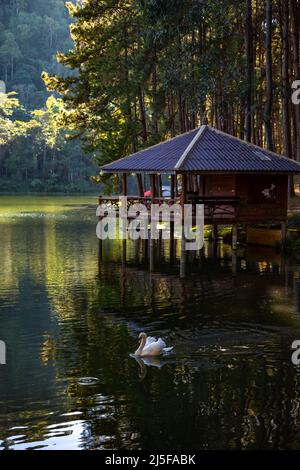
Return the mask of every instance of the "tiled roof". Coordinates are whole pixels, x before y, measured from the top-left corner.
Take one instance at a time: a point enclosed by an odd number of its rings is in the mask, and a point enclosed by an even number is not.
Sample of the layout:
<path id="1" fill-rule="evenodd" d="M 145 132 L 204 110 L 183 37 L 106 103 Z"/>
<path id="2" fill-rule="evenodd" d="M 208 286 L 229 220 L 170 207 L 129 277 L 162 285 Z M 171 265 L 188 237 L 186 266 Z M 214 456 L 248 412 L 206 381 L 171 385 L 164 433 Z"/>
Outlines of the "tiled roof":
<path id="1" fill-rule="evenodd" d="M 101 167 L 102 171 L 110 173 L 123 172 L 171 173 L 176 171 L 181 172 L 266 172 L 291 173 L 300 173 L 300 163 L 256 146 L 246 142 L 208 126 L 202 127 L 176 137 L 108 164 Z"/>

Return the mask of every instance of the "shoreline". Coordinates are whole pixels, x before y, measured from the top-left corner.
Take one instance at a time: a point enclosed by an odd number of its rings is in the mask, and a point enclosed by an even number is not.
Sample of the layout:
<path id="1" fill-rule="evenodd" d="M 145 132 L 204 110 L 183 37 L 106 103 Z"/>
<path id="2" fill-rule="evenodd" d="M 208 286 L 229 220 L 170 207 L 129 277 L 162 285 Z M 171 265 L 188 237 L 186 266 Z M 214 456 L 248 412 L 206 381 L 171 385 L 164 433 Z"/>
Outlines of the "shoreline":
<path id="1" fill-rule="evenodd" d="M 99 193 L 89 192 L 38 192 L 0 192 L 0 197 L 3 196 L 43 196 L 47 197 L 48 196 L 94 196 L 99 197 Z"/>

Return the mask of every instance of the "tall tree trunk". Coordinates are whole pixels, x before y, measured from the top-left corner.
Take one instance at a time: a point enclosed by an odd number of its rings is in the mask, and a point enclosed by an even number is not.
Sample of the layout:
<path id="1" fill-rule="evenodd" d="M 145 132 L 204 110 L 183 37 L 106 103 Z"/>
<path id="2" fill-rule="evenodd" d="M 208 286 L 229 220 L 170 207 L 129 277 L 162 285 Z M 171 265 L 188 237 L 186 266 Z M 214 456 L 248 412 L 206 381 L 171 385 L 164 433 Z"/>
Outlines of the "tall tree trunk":
<path id="1" fill-rule="evenodd" d="M 124 27 L 124 52 L 125 50 L 124 59 L 124 72 L 126 87 L 127 96 L 126 99 L 126 114 L 128 131 L 129 131 L 131 139 L 131 145 L 132 151 L 134 154 L 137 150 L 137 140 L 135 130 L 135 124 L 133 118 L 132 103 L 130 93 L 129 67 L 128 52 L 128 35 L 126 27 Z"/>
<path id="2" fill-rule="evenodd" d="M 201 22 L 199 26 L 199 58 L 201 62 L 202 60 L 203 53 L 205 50 L 206 44 L 206 26 L 203 19 L 201 19 Z M 199 100 L 199 104 L 200 124 L 203 125 L 207 125 L 208 121 L 206 111 L 206 97 L 203 92 L 201 93 Z"/>
<path id="3" fill-rule="evenodd" d="M 182 97 L 181 93 L 180 92 L 178 99 L 179 117 L 180 125 L 180 129 L 181 133 L 184 133 L 186 131 L 185 122 L 185 118 L 184 107 L 185 105 L 184 100 Z"/>
<path id="4" fill-rule="evenodd" d="M 157 137 L 159 132 L 158 123 L 158 108 L 159 110 L 157 95 L 157 86 L 158 82 L 157 73 L 157 64 L 156 66 L 157 61 L 156 50 L 154 50 L 154 58 L 153 56 L 154 64 L 152 76 L 152 80 L 153 98 L 153 132 L 156 137 Z"/>
<path id="5" fill-rule="evenodd" d="M 148 136 L 147 129 L 146 116 L 144 100 L 144 93 L 141 87 L 139 87 L 139 97 L 138 95 L 139 101 L 139 107 L 140 117 L 142 128 L 142 138 L 145 143 L 147 140 L 147 134 Z"/>
<path id="6" fill-rule="evenodd" d="M 252 126 L 252 110 L 253 94 L 252 90 L 253 86 L 253 36 L 252 13 L 252 0 L 246 0 L 245 28 L 245 41 L 246 63 L 246 76 L 247 88 L 246 95 L 245 118 L 245 140 L 251 142 Z"/>
<path id="7" fill-rule="evenodd" d="M 273 92 L 273 86 L 272 63 L 272 0 L 266 0 L 266 38 L 265 42 L 266 56 L 266 98 L 264 114 L 264 119 L 266 136 L 267 148 L 272 151 L 273 149 L 273 139 L 271 119 L 272 119 Z"/>
<path id="8" fill-rule="evenodd" d="M 289 31 L 289 18 L 288 3 L 286 0 L 282 0 L 281 4 L 282 12 L 282 80 L 282 113 L 283 135 L 283 141 L 284 153 L 286 157 L 291 158 L 291 136 L 290 113 L 290 94 L 289 71 L 289 37 L 288 39 Z"/>
<path id="9" fill-rule="evenodd" d="M 299 31 L 300 23 L 299 25 L 300 7 L 300 0 L 289 0 L 289 6 L 292 28 L 291 41 L 292 45 L 293 63 L 293 72 L 295 80 L 300 79 L 299 52 Z M 297 161 L 300 161 L 300 105 L 294 105 L 294 111 L 293 115 L 294 117 L 295 139 L 295 156 Z"/>

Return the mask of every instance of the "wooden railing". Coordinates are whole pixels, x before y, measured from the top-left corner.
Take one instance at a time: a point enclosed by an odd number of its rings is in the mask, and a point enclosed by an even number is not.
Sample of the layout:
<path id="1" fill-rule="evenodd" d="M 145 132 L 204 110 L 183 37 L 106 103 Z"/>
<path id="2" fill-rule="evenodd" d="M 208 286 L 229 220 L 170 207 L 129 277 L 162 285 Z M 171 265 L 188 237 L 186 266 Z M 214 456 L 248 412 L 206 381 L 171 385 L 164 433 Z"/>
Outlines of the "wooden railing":
<path id="1" fill-rule="evenodd" d="M 134 204 L 143 204 L 147 209 L 151 209 L 151 204 L 156 204 L 160 205 L 165 204 L 169 206 L 176 204 L 180 204 L 180 198 L 178 197 L 173 199 L 169 198 L 157 197 L 153 198 L 149 197 L 131 196 L 127 196 L 127 209 Z M 119 196 L 112 196 L 108 197 L 104 196 L 99 196 L 99 204 L 106 204 L 111 206 L 115 208 L 115 209 L 119 209 L 121 204 Z"/>
<path id="2" fill-rule="evenodd" d="M 207 223 L 217 220 L 220 222 L 224 221 L 224 223 L 237 220 L 241 203 L 240 198 L 236 197 L 216 196 L 198 196 L 187 194 L 186 204 L 190 203 L 194 205 L 199 204 L 204 204 L 204 216 Z M 166 204 L 170 206 L 174 204 L 180 204 L 181 198 L 177 197 L 173 199 L 164 197 L 165 198 L 154 197 L 156 198 L 135 196 L 127 196 L 127 210 L 134 204 L 142 204 L 150 211 L 152 204 L 160 204 L 158 205 Z M 119 196 L 112 196 L 108 197 L 104 196 L 99 196 L 99 205 L 106 204 L 118 211 L 121 205 Z"/>
<path id="3" fill-rule="evenodd" d="M 214 219 L 219 219 L 222 221 L 224 218 L 224 222 L 228 221 L 237 220 L 241 204 L 241 200 L 237 197 L 215 196 L 195 196 L 187 195 L 187 202 L 194 204 L 204 204 L 204 214 L 205 220 L 214 221 Z"/>

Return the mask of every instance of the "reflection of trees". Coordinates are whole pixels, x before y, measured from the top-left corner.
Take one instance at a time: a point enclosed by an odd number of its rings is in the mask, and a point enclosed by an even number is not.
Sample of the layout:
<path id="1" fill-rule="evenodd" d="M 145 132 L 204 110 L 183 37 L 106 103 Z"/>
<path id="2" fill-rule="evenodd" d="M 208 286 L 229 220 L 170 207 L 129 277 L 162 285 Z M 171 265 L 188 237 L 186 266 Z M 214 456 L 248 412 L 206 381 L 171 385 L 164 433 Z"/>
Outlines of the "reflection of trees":
<path id="1" fill-rule="evenodd" d="M 11 414 L 10 421 L 31 426 L 25 433 L 32 440 L 46 438 L 50 419 L 47 413 L 55 409 L 57 413 L 79 410 L 84 414 L 79 418 L 89 423 L 87 434 L 82 439 L 82 447 L 175 448 L 179 445 L 183 448 L 258 448 L 299 447 L 299 372 L 290 365 L 289 358 L 279 356 L 277 351 L 288 351 L 290 339 L 284 340 L 285 328 L 297 326 L 296 303 L 291 303 L 291 292 L 297 292 L 298 271 L 290 268 L 274 277 L 272 259 L 239 258 L 239 276 L 232 277 L 230 269 L 231 255 L 229 249 L 221 246 L 218 261 L 207 245 L 205 258 L 194 254 L 190 261 L 190 274 L 182 281 L 168 264 L 169 252 L 165 244 L 161 246 L 161 261 L 157 258 L 156 271 L 150 275 L 142 245 L 126 244 L 128 264 L 121 264 L 122 242 L 104 243 L 98 275 L 97 240 L 91 233 L 91 222 L 82 220 L 80 224 L 47 219 L 38 224 L 4 231 L 9 254 L 4 257 L 5 269 L 1 272 L 2 288 L 14 292 L 14 302 L 20 304 L 26 299 L 26 319 L 1 324 L 14 335 L 33 335 L 39 347 L 23 357 L 31 357 L 31 363 L 20 363 L 13 373 L 18 386 L 21 367 L 32 368 L 34 385 L 38 390 L 37 403 L 25 404 L 28 410 Z M 139 379 L 136 362 L 127 355 L 135 349 L 137 332 L 144 327 L 168 336 L 171 345 L 174 339 L 176 355 L 160 369 L 149 367 L 143 381 Z M 80 387 L 76 380 L 81 376 L 97 376 L 101 381 L 94 387 Z M 38 285 L 40 314 L 36 314 L 36 299 L 29 300 L 29 293 L 34 292 Z M 275 333 L 268 339 L 264 331 L 271 324 Z M 247 342 L 248 354 L 237 347 Z M 217 347 L 225 344 L 227 351 L 223 355 Z M 173 263 L 178 264 L 178 249 Z M 240 338 L 245 329 L 249 336 Z M 28 394 L 33 389 L 26 383 Z M 181 350 L 179 341 L 186 346 Z M 258 280 L 256 269 L 261 273 Z"/>

